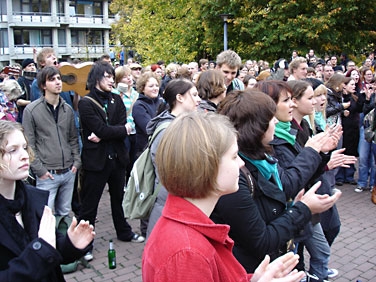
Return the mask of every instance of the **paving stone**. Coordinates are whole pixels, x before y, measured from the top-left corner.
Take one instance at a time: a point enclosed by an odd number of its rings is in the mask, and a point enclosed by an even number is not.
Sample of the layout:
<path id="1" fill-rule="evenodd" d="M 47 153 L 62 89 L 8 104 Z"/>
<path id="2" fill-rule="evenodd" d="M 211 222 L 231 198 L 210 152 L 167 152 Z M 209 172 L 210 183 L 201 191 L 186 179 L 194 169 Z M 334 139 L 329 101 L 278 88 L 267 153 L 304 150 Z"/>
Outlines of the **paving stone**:
<path id="1" fill-rule="evenodd" d="M 331 249 L 332 252 L 329 267 L 338 269 L 339 275 L 330 281 L 343 282 L 354 282 L 358 279 L 364 282 L 369 282 L 376 281 L 376 244 L 374 240 L 376 232 L 376 206 L 370 200 L 370 193 L 366 192 L 358 193 L 354 192 L 355 186 L 345 184 L 341 189 L 343 193 L 337 205 L 341 219 L 342 224 L 340 233 L 336 239 Z M 116 234 L 113 225 L 111 215 L 109 193 L 105 188 L 99 207 L 98 214 L 98 221 L 96 224 L 96 235 L 94 250 L 94 260 L 90 262 L 91 268 L 85 268 L 79 265 L 79 270 L 73 273 L 65 275 L 65 279 L 69 282 L 100 281 L 142 282 L 141 271 L 141 260 L 144 243 L 138 243 L 122 242 L 116 239 Z M 114 244 L 117 254 L 117 268 L 113 270 L 108 269 L 107 254 L 109 239 L 114 239 Z M 134 230 L 139 233 L 139 220 L 128 221 Z M 308 257 L 310 256 L 306 255 L 306 265 Z"/>

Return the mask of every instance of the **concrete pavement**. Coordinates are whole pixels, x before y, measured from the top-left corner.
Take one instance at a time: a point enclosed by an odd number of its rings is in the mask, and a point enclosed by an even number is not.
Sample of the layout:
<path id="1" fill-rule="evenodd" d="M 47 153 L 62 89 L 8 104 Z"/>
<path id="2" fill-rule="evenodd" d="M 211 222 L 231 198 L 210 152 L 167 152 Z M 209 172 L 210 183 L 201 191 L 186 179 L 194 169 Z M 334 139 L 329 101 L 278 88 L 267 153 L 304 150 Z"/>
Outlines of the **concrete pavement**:
<path id="1" fill-rule="evenodd" d="M 370 200 L 370 193 L 366 192 L 358 193 L 354 192 L 355 186 L 349 185 L 339 187 L 343 193 L 337 205 L 340 215 L 342 224 L 340 233 L 334 242 L 329 267 L 338 269 L 339 275 L 331 281 L 342 282 L 354 282 L 357 280 L 364 282 L 368 282 L 376 281 L 376 206 Z M 142 281 L 141 274 L 141 259 L 144 243 L 130 243 L 117 240 L 111 217 L 109 194 L 105 189 L 99 206 L 98 217 L 98 221 L 96 224 L 96 237 L 94 247 L 94 260 L 88 263 L 86 267 L 83 265 L 79 265 L 79 269 L 73 273 L 65 275 L 65 279 L 69 282 L 84 281 L 130 281 L 135 282 Z M 107 252 L 110 239 L 113 239 L 115 248 L 117 253 L 117 268 L 113 270 L 108 269 Z M 139 232 L 139 220 L 133 220 L 129 222 L 136 232 Z"/>

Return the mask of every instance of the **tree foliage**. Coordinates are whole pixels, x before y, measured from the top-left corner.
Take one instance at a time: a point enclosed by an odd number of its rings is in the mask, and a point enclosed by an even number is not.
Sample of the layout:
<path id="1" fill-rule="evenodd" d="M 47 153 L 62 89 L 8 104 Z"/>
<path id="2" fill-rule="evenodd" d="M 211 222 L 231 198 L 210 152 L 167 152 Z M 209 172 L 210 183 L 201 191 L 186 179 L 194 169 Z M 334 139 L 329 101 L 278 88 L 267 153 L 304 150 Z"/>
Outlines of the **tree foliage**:
<path id="1" fill-rule="evenodd" d="M 114 0 L 111 5 L 112 12 L 119 13 L 120 19 L 113 27 L 113 31 L 123 45 L 132 47 L 140 53 L 147 64 L 158 60 L 187 62 L 205 57 L 214 58 L 223 48 L 223 23 L 219 15 L 225 13 L 233 14 L 233 18 L 229 20 L 228 29 L 228 48 L 235 50 L 243 59 L 264 59 L 273 60 L 282 57 L 288 58 L 293 50 L 297 50 L 304 55 L 311 47 L 318 54 L 346 52 L 350 54 L 373 50 L 373 43 L 376 38 L 375 21 L 375 7 L 370 0 L 334 0 L 330 1 L 314 0 L 272 0 L 268 1 L 254 0 L 246 1 L 232 0 L 228 1 L 222 0 L 200 0 L 196 1 L 188 0 L 163 1 L 159 0 Z"/>

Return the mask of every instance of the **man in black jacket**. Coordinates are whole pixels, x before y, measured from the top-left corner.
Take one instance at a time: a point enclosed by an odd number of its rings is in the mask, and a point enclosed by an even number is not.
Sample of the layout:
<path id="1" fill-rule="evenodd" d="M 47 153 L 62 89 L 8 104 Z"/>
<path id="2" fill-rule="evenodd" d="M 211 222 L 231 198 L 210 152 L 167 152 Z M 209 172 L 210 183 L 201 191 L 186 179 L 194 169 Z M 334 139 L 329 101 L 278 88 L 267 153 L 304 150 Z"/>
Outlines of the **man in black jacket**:
<path id="1" fill-rule="evenodd" d="M 82 202 L 79 218 L 87 220 L 94 225 L 99 202 L 106 183 L 108 183 L 111 200 L 112 217 L 118 239 L 122 241 L 143 242 L 145 238 L 135 233 L 134 233 L 124 217 L 122 205 L 125 181 L 125 168 L 130 159 L 126 150 L 124 140 L 127 136 L 127 131 L 125 126 L 126 120 L 126 110 L 124 105 L 120 96 L 112 93 L 112 88 L 114 81 L 114 71 L 111 65 L 105 62 L 97 62 L 93 66 L 88 76 L 88 86 L 90 93 L 81 100 L 78 105 L 81 125 L 83 146 L 82 151 L 82 163 L 83 173 L 81 197 Z M 88 253 L 87 260 L 92 259 L 92 255 Z"/>

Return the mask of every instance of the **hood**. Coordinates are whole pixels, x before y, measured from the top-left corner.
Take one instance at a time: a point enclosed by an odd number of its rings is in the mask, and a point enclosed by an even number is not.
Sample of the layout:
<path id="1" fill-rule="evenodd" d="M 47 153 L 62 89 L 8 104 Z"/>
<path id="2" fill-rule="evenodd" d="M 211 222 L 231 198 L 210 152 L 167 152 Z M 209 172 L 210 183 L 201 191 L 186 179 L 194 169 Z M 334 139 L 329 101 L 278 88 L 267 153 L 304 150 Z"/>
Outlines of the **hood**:
<path id="1" fill-rule="evenodd" d="M 198 109 L 203 110 L 206 112 L 216 112 L 217 108 L 217 107 L 213 102 L 206 100 L 201 100 L 200 105 L 199 103 Z"/>
<path id="2" fill-rule="evenodd" d="M 155 117 L 151 119 L 147 125 L 146 130 L 146 131 L 148 135 L 152 135 L 155 130 L 161 123 L 169 121 L 170 122 L 175 119 L 175 115 L 174 117 L 168 110 L 166 110 L 164 111 Z"/>

